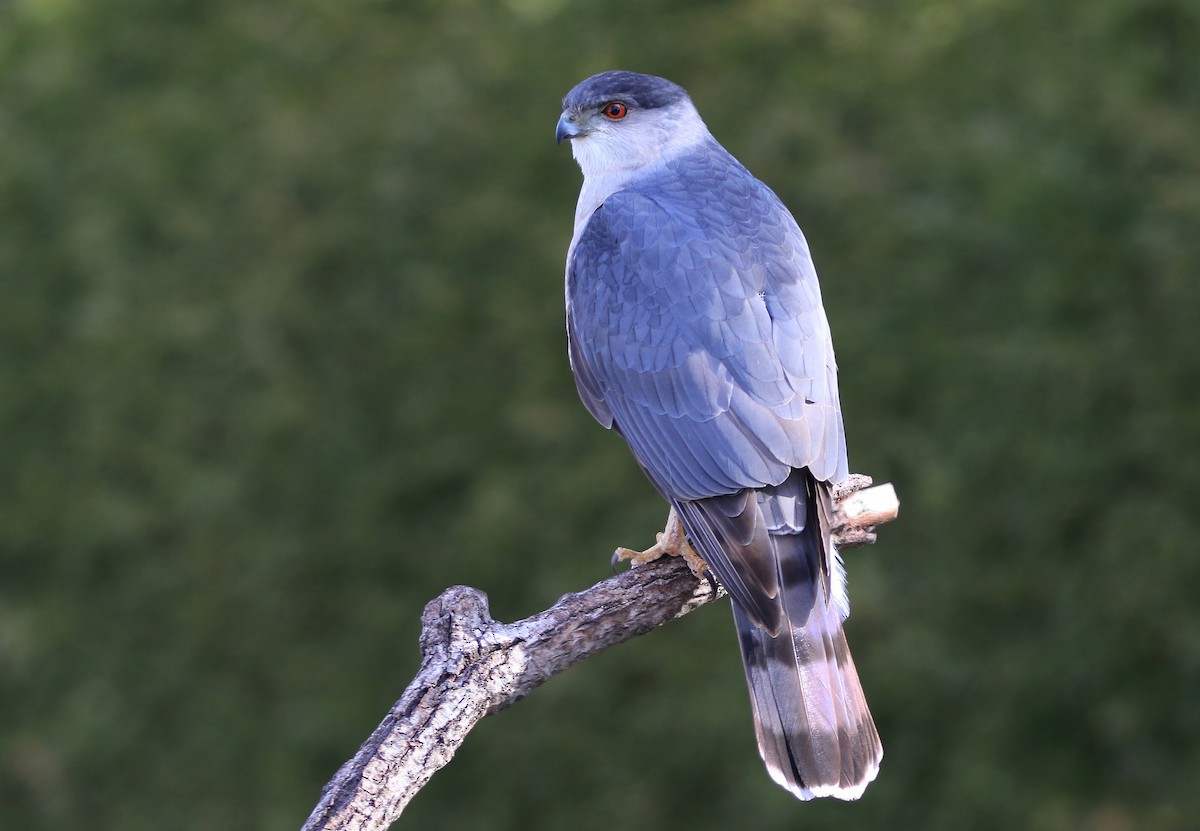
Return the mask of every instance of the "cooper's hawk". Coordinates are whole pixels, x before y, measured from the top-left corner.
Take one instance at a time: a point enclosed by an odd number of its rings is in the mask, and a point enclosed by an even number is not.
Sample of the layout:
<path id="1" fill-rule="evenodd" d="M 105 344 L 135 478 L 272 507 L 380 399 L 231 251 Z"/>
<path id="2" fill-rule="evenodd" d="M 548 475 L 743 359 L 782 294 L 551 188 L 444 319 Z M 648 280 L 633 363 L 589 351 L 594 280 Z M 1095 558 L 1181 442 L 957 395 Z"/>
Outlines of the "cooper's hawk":
<path id="1" fill-rule="evenodd" d="M 622 434 L 646 474 L 680 516 L 690 541 L 731 596 L 750 691 L 759 749 L 773 779 L 803 800 L 819 796 L 856 799 L 876 774 L 883 751 L 841 628 L 848 609 L 844 572 L 830 537 L 831 485 L 847 477 L 847 462 L 832 343 L 807 242 L 784 204 L 711 136 L 684 89 L 662 78 L 615 70 L 582 81 L 565 98 L 555 137 L 568 140 L 584 175 L 567 262 L 566 293 L 570 360 L 580 396 L 596 420 Z"/>

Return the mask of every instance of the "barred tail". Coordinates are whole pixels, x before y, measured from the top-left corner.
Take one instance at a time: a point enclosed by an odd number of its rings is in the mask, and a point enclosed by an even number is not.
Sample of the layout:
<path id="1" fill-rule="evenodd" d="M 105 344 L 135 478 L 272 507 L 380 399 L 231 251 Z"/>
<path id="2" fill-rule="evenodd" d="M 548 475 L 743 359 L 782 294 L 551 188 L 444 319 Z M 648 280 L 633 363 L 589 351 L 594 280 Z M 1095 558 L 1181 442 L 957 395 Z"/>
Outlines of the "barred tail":
<path id="1" fill-rule="evenodd" d="M 821 555 L 822 538 L 818 523 L 813 522 L 799 534 L 771 536 L 781 570 L 784 618 L 777 637 L 760 627 L 734 602 L 734 613 L 750 693 L 759 750 L 772 778 L 799 798 L 830 797 L 849 800 L 857 799 L 877 774 L 882 755 L 881 743 L 870 713 L 843 632 L 839 610 L 830 604 L 822 588 L 810 584 L 815 575 L 808 569 L 789 569 L 788 563 L 816 562 Z M 807 585 L 795 585 L 796 578 L 809 581 Z"/>
<path id="2" fill-rule="evenodd" d="M 693 501 L 673 501 L 693 544 L 731 596 L 750 693 L 759 748 L 773 779 L 802 800 L 822 796 L 856 800 L 877 774 L 883 750 L 849 652 L 841 622 L 848 612 L 844 572 L 829 538 L 830 495 L 827 484 L 817 482 L 807 470 L 796 469 L 784 483 Z"/>

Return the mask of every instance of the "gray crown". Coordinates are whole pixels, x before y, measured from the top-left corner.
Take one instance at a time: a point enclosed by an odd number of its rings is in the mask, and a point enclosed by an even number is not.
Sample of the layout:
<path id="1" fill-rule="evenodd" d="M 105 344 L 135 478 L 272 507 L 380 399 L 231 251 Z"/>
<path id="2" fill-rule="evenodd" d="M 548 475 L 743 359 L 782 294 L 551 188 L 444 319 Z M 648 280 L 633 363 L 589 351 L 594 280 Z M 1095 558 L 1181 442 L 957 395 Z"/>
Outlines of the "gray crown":
<path id="1" fill-rule="evenodd" d="M 574 87 L 563 100 L 563 108 L 578 111 L 598 108 L 611 101 L 620 101 L 629 106 L 644 109 L 662 108 L 678 102 L 689 97 L 683 88 L 664 78 L 627 71 L 607 71 L 588 78 Z"/>

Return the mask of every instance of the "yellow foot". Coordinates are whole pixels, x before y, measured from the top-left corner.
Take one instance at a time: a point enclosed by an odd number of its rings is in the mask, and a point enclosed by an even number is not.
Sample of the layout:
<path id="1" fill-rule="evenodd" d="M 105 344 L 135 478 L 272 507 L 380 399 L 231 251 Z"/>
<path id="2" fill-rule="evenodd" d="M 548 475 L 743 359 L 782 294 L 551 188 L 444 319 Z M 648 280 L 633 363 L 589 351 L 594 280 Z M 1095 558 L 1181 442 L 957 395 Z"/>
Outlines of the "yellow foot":
<path id="1" fill-rule="evenodd" d="M 672 507 L 669 514 L 665 529 L 656 535 L 656 544 L 643 551 L 621 548 L 616 549 L 613 559 L 614 568 L 619 561 L 630 561 L 632 568 L 651 562 L 665 555 L 682 557 L 696 577 L 702 577 L 708 566 L 687 541 L 683 525 Z"/>

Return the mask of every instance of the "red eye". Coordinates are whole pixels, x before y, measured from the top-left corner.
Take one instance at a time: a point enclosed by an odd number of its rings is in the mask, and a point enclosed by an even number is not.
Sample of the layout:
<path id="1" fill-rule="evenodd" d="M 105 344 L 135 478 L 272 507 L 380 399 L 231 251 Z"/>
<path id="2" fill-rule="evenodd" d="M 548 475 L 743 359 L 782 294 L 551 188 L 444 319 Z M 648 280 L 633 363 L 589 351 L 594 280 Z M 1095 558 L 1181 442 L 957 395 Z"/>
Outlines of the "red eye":
<path id="1" fill-rule="evenodd" d="M 602 111 L 604 115 L 613 120 L 618 120 L 624 118 L 627 114 L 628 110 L 626 105 L 620 102 L 611 102 L 604 107 Z"/>

